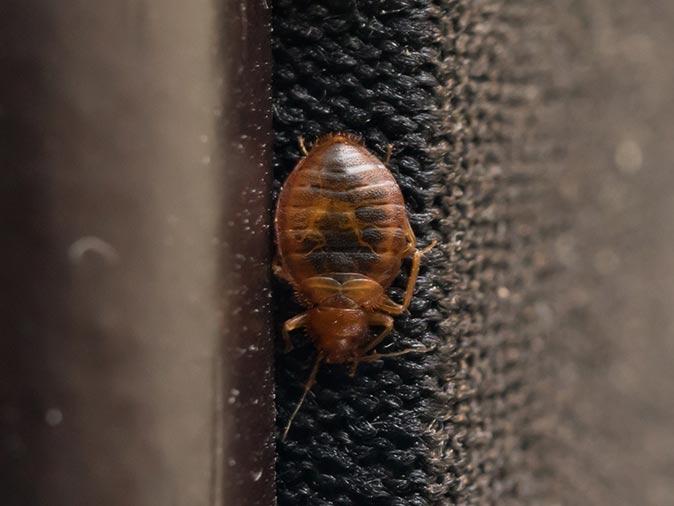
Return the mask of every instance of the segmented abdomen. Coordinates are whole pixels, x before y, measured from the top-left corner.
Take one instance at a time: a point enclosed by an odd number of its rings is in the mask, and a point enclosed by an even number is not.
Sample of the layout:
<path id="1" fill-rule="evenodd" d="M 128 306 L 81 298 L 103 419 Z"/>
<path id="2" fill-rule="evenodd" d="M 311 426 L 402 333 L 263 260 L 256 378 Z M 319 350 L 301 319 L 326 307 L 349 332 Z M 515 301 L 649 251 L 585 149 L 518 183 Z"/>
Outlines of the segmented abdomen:
<path id="1" fill-rule="evenodd" d="M 386 287 L 399 272 L 401 262 L 412 240 L 403 200 L 399 187 L 386 167 L 362 147 L 352 142 L 327 144 L 314 149 L 290 175 L 280 195 L 276 223 L 280 254 L 286 269 L 297 282 L 308 277 L 333 273 L 362 273 Z"/>

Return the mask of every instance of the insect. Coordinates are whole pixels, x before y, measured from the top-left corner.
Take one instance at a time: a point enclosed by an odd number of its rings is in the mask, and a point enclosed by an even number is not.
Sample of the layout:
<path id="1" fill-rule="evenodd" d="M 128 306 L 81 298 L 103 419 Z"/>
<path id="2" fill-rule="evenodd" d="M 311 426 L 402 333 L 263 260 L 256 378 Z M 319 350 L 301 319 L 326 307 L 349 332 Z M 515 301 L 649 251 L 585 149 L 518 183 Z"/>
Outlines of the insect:
<path id="1" fill-rule="evenodd" d="M 410 305 L 422 257 L 435 243 L 422 250 L 417 248 L 415 236 L 409 223 L 401 191 L 389 170 L 352 135 L 337 133 L 319 138 L 308 154 L 300 137 L 300 147 L 304 155 L 289 176 L 280 193 L 276 209 L 275 224 L 277 253 L 273 272 L 292 286 L 299 301 L 308 309 L 285 322 L 282 330 L 286 351 L 292 349 L 291 332 L 304 327 L 318 351 L 317 356 L 302 396 L 285 429 L 283 439 L 287 436 L 291 424 L 314 382 L 321 362 L 350 364 L 353 376 L 359 363 L 372 362 L 382 358 L 429 350 L 416 348 L 385 354 L 377 353 L 374 349 L 393 329 L 393 316 L 402 314 Z M 402 260 L 411 256 L 411 269 L 402 304 L 395 303 L 385 292 L 401 270 Z M 371 334 L 370 327 L 381 327 L 380 332 Z M 389 145 L 386 161 L 390 158 L 391 149 Z"/>

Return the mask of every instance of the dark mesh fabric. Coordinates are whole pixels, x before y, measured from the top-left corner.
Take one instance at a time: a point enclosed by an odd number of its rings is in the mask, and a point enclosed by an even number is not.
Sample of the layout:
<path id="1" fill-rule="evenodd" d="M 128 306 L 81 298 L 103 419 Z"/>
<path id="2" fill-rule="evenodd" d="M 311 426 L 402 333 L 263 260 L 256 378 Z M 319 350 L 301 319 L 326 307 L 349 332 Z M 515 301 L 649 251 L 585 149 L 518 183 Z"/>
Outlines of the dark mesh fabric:
<path id="1" fill-rule="evenodd" d="M 430 18 L 430 7 L 423 2 L 313 2 L 277 1 L 274 5 L 274 113 L 276 137 L 275 175 L 279 186 L 299 158 L 297 138 L 302 134 L 308 142 L 322 134 L 337 131 L 357 132 L 371 151 L 383 158 L 388 142 L 395 146 L 390 166 L 409 205 L 410 219 L 421 245 L 438 236 L 431 189 L 437 169 L 431 154 L 431 143 L 438 130 L 434 89 L 438 82 L 438 27 Z M 427 486 L 434 478 L 426 462 L 431 446 L 426 433 L 436 388 L 437 353 L 389 360 L 361 367 L 353 380 L 344 366 L 324 366 L 285 443 L 279 443 L 278 480 L 280 505 L 309 504 L 429 504 Z M 429 270 L 442 263 L 443 252 L 439 249 L 425 259 L 410 314 L 397 319 L 395 333 L 378 348 L 383 351 L 436 342 L 443 315 L 437 306 L 443 291 L 435 288 Z M 310 345 L 277 358 L 277 401 L 279 426 L 283 428 L 300 395 L 313 361 L 314 350 Z M 277 313 L 277 323 L 301 310 L 295 303 L 281 304 Z M 290 300 L 291 290 L 278 283 L 275 299 Z M 406 277 L 402 274 L 391 293 L 400 296 Z"/>
<path id="2" fill-rule="evenodd" d="M 493 66 L 507 37 L 502 28 L 504 21 L 493 2 L 359 1 L 317 2 L 281 1 L 274 2 L 274 62 L 275 176 L 278 188 L 298 159 L 298 135 L 310 140 L 331 131 L 348 131 L 361 135 L 368 148 L 382 157 L 389 142 L 395 147 L 390 166 L 405 196 L 414 230 L 421 246 L 436 238 L 440 245 L 424 260 L 410 314 L 396 319 L 396 332 L 378 348 L 383 352 L 420 344 L 436 347 L 436 351 L 362 366 L 353 380 L 342 366 L 324 366 L 286 441 L 279 444 L 278 495 L 280 504 L 483 504 L 489 501 L 518 501 L 525 468 L 523 451 L 527 396 L 522 386 L 529 341 L 514 325 L 525 303 L 518 293 L 522 285 L 520 266 L 527 260 L 511 227 L 512 211 L 508 204 L 521 176 L 506 170 L 509 140 L 522 125 L 512 125 L 509 111 L 527 98 L 517 76 L 503 76 Z M 299 397 L 315 352 L 310 346 L 277 357 L 278 426 L 282 428 Z M 275 299 L 289 302 L 277 305 L 277 324 L 300 311 L 287 287 L 277 282 Z M 524 27 L 525 9 L 508 10 L 508 24 Z M 404 272 L 391 292 L 398 297 L 406 279 Z"/>

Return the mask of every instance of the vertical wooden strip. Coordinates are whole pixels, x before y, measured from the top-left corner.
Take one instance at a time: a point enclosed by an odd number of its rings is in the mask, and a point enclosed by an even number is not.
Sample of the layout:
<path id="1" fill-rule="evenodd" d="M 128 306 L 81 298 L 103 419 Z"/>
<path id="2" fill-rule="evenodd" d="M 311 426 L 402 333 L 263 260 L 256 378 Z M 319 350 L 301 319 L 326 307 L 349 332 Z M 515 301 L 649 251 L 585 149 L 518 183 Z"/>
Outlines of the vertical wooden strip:
<path id="1" fill-rule="evenodd" d="M 3 63 L 0 82 L 3 182 L 0 188 L 3 233 L 0 355 L 1 495 L 3 505 L 116 505 L 273 504 L 273 478 L 271 348 L 267 311 L 269 196 L 268 159 L 268 11 L 262 2 L 101 1 L 65 0 L 58 3 L 9 1 L 3 5 L 0 58 Z"/>

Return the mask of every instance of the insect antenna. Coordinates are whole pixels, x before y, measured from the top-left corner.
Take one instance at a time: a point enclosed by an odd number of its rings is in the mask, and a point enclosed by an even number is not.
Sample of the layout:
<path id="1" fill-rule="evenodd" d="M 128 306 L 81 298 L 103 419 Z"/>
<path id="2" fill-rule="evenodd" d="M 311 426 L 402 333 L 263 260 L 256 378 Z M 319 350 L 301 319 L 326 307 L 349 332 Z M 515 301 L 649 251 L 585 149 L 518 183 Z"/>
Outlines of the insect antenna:
<path id="1" fill-rule="evenodd" d="M 312 370 L 306 383 L 305 382 L 304 391 L 296 407 L 290 417 L 284 430 L 283 435 L 281 440 L 285 441 L 293 421 L 300 409 L 308 393 L 314 384 L 321 363 L 324 357 L 323 352 L 320 352 L 317 356 L 316 360 L 313 366 Z"/>

